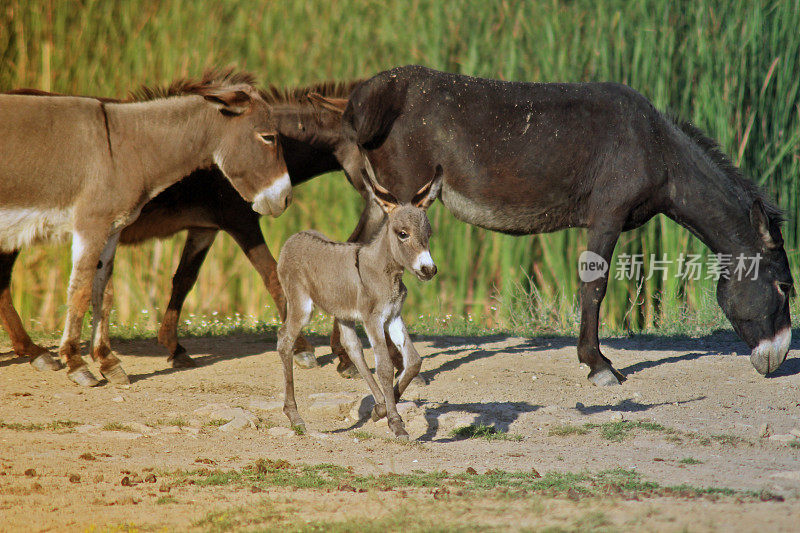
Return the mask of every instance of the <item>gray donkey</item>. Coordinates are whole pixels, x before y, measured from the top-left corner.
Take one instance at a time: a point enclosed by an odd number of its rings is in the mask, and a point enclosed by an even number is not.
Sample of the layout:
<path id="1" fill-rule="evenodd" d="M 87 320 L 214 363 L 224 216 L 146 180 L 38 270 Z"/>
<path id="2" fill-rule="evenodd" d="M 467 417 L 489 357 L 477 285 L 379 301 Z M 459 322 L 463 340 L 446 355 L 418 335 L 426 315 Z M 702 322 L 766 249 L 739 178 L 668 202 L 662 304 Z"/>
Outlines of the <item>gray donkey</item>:
<path id="1" fill-rule="evenodd" d="M 373 422 L 388 415 L 388 425 L 398 439 L 409 439 L 404 424 L 396 408 L 396 402 L 421 368 L 421 359 L 414 347 L 401 317 L 401 310 L 407 291 L 402 281 L 404 270 L 409 269 L 422 281 L 429 281 L 437 272 L 429 251 L 430 225 L 425 211 L 439 195 L 442 184 L 441 166 L 437 167 L 434 177 L 415 194 L 410 204 L 400 204 L 390 192 L 378 184 L 368 160 L 364 156 L 365 164 L 364 181 L 369 195 L 389 217 L 373 240 L 367 244 L 334 242 L 316 231 L 304 231 L 289 237 L 281 251 L 278 263 L 278 276 L 285 293 L 287 305 L 286 321 L 279 331 L 278 349 L 284 367 L 285 387 L 284 411 L 293 426 L 305 429 L 304 423 L 298 414 L 293 382 L 292 347 L 301 330 L 308 322 L 315 305 L 339 320 L 338 325 L 343 345 L 373 394 L 375 406 L 372 412 Z M 361 321 L 374 351 L 376 372 L 382 387 L 377 384 L 365 362 L 360 341 L 355 330 L 355 321 Z M 386 333 L 402 355 L 404 364 L 397 385 L 393 387 L 394 368 L 388 353 Z"/>

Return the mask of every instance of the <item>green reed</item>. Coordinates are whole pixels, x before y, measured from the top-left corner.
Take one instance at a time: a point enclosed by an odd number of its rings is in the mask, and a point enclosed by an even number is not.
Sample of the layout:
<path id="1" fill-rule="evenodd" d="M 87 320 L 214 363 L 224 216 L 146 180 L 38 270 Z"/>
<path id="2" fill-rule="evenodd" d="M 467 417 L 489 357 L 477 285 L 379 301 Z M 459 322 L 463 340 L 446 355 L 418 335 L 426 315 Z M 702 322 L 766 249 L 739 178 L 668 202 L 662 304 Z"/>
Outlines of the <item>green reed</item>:
<path id="1" fill-rule="evenodd" d="M 797 0 L 738 2 L 703 0 L 692 2 L 640 1 L 434 1 L 312 0 L 301 2 L 187 2 L 172 0 L 135 2 L 7 0 L 0 9 L 0 90 L 25 86 L 70 93 L 121 96 L 140 85 L 165 83 L 176 77 L 197 74 L 208 66 L 233 64 L 255 72 L 262 82 L 286 85 L 368 76 L 398 64 L 419 63 L 440 69 L 510 80 L 551 81 L 619 81 L 635 87 L 662 109 L 669 109 L 693 121 L 715 138 L 748 175 L 764 185 L 790 216 L 784 234 L 793 266 L 797 265 L 800 149 L 800 4 Z M 435 233 L 431 249 L 442 274 L 426 285 L 410 279 L 407 315 L 411 322 L 421 315 L 469 315 L 486 325 L 538 324 L 544 312 L 551 327 L 572 328 L 578 285 L 576 259 L 586 244 L 586 231 L 578 229 L 540 236 L 510 237 L 464 225 L 438 204 L 430 210 Z M 652 329 L 713 306 L 712 283 L 676 280 L 672 271 L 666 280 L 654 279 L 641 283 L 611 281 L 603 312 L 606 327 L 614 329 Z M 186 306 L 187 315 L 240 315 L 273 321 L 275 309 L 251 267 L 230 238 L 219 236 Z M 183 237 L 120 250 L 115 271 L 116 322 L 154 325 L 167 300 L 171 275 L 178 262 Z M 297 187 L 294 206 L 278 220 L 265 219 L 262 224 L 273 254 L 291 233 L 311 227 L 343 240 L 355 226 L 362 201 L 338 172 Z M 46 331 L 60 326 L 69 267 L 68 245 L 34 247 L 23 252 L 14 276 L 15 301 L 27 323 Z M 623 235 L 616 253 L 669 254 L 708 252 L 702 244 L 667 218 L 658 217 L 641 229 Z"/>

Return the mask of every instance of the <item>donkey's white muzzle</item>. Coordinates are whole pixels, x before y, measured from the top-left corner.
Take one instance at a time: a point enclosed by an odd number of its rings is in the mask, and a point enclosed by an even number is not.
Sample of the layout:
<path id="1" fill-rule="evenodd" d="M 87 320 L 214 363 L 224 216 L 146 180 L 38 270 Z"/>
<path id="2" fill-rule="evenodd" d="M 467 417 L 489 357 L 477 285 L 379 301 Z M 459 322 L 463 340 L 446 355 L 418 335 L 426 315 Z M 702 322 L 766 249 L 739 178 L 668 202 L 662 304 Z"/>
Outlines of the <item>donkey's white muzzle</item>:
<path id="1" fill-rule="evenodd" d="M 256 196 L 253 202 L 252 209 L 262 215 L 269 214 L 274 217 L 279 216 L 288 206 L 291 202 L 292 196 L 292 188 L 288 173 L 285 173 L 269 186 L 259 192 Z"/>
<path id="2" fill-rule="evenodd" d="M 787 326 L 776 334 L 772 339 L 766 339 L 760 342 L 752 351 L 750 358 L 752 365 L 760 374 L 764 375 L 776 371 L 785 360 L 791 341 L 791 327 Z"/>

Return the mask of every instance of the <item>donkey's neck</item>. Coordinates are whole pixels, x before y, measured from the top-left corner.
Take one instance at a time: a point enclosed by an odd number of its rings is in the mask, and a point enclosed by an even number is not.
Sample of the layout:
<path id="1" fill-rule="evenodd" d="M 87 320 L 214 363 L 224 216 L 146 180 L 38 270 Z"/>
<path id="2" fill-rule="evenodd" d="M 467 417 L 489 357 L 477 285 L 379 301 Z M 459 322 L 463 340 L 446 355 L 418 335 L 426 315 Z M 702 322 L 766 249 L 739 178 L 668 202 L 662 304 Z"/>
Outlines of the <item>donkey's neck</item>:
<path id="1" fill-rule="evenodd" d="M 374 275 L 388 280 L 392 283 L 398 283 L 401 278 L 404 271 L 404 267 L 392 257 L 389 239 L 392 237 L 388 223 L 385 223 L 373 240 L 362 246 L 360 254 L 361 260 L 358 267 L 362 269 L 367 269 Z"/>
<path id="2" fill-rule="evenodd" d="M 213 147 L 211 141 L 218 133 L 219 114 L 199 96 L 190 95 L 136 103 L 116 104 L 105 104 L 110 146 L 117 173 L 140 177 L 145 193 L 151 197 L 199 168 L 210 166 L 213 161 Z"/>
<path id="3" fill-rule="evenodd" d="M 757 236 L 750 221 L 749 211 L 754 199 L 751 192 L 714 165 L 710 160 L 699 160 L 693 167 L 698 171 L 681 173 L 671 177 L 667 186 L 667 205 L 664 213 L 694 234 L 715 253 L 732 254 L 757 252 Z"/>

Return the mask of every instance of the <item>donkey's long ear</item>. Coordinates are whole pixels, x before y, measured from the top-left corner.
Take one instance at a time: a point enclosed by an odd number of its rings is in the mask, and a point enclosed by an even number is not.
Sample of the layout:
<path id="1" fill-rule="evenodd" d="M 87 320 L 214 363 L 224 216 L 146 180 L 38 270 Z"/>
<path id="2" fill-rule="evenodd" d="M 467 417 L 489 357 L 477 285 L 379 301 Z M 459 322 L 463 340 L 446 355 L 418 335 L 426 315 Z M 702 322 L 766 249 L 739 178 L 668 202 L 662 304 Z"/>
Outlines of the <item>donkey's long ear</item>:
<path id="1" fill-rule="evenodd" d="M 253 90 L 249 85 L 220 88 L 211 90 L 204 94 L 204 98 L 218 108 L 223 115 L 230 116 L 240 115 L 247 111 L 251 104 L 253 99 L 252 94 Z"/>
<path id="2" fill-rule="evenodd" d="M 750 218 L 752 226 L 758 234 L 763 245 L 767 249 L 773 249 L 782 246 L 782 239 L 779 235 L 777 238 L 772 234 L 770 221 L 762 202 L 760 199 L 756 199 L 753 203 L 750 210 Z"/>
<path id="3" fill-rule="evenodd" d="M 361 170 L 365 188 L 373 201 L 377 203 L 386 214 L 388 214 L 398 207 L 399 203 L 392 193 L 379 184 L 376 179 L 372 166 L 365 154 L 361 153 L 364 164 Z"/>
<path id="4" fill-rule="evenodd" d="M 324 97 L 317 93 L 309 93 L 307 97 L 314 105 L 317 105 L 327 110 L 335 113 L 339 115 L 343 114 L 348 102 L 347 98 L 334 98 Z"/>
<path id="5" fill-rule="evenodd" d="M 416 192 L 412 200 L 412 204 L 423 209 L 428 209 L 440 194 L 443 180 L 443 171 L 441 165 L 437 164 L 433 179 Z"/>

